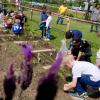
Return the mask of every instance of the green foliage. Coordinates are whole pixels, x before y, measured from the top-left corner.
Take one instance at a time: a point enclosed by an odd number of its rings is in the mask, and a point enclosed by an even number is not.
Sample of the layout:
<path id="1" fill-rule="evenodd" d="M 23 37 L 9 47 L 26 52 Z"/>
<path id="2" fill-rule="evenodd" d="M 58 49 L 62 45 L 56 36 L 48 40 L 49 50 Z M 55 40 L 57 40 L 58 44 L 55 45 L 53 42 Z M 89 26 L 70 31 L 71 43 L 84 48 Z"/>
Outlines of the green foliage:
<path id="1" fill-rule="evenodd" d="M 99 3 L 99 0 L 95 0 L 95 3 Z"/>
<path id="2" fill-rule="evenodd" d="M 64 1 L 62 0 L 24 0 L 26 1 L 33 2 L 31 1 L 38 2 L 47 3 L 51 3 L 55 4 L 58 3 L 62 3 Z"/>
<path id="3" fill-rule="evenodd" d="M 7 0 L 0 0 L 1 2 L 6 3 L 9 1 Z"/>
<path id="4" fill-rule="evenodd" d="M 73 5 L 73 1 L 71 0 L 68 2 L 67 2 L 69 6 L 72 6 Z"/>
<path id="5" fill-rule="evenodd" d="M 83 4 L 84 0 L 75 0 L 73 3 L 74 6 L 84 6 L 84 2 Z"/>
<path id="6" fill-rule="evenodd" d="M 74 17 L 74 14 L 70 13 L 66 14 L 70 17 Z"/>

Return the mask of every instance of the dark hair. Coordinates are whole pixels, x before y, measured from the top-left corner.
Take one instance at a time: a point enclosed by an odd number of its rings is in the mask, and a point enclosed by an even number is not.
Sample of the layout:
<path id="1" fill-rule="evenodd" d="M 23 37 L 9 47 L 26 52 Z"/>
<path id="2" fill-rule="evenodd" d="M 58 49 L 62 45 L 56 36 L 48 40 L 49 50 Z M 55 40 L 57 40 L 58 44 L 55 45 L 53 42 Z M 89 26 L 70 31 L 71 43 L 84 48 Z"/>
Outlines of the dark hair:
<path id="1" fill-rule="evenodd" d="M 63 5 L 67 4 L 65 3 L 67 2 L 63 2 Z"/>
<path id="2" fill-rule="evenodd" d="M 47 13 L 51 15 L 53 13 L 50 11 Z"/>
<path id="3" fill-rule="evenodd" d="M 72 37 L 72 31 L 70 30 L 66 32 L 65 37 L 67 39 L 73 38 Z"/>
<path id="4" fill-rule="evenodd" d="M 42 9 L 46 9 L 48 8 L 44 5 L 43 4 Z"/>
<path id="5" fill-rule="evenodd" d="M 95 4 L 95 8 L 96 7 L 100 4 L 97 4 L 99 3 Z"/>

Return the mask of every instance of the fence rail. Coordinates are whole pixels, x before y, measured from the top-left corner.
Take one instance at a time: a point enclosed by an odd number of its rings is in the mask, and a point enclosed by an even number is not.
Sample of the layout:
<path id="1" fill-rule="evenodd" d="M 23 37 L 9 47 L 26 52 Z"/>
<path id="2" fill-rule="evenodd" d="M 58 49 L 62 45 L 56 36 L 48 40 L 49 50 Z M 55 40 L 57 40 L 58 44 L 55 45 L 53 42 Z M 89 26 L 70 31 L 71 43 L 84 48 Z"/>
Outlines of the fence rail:
<path id="1" fill-rule="evenodd" d="M 66 19 L 69 18 L 69 19 L 78 21 L 86 23 L 93 24 L 100 25 L 100 23 L 98 22 L 89 21 L 77 18 L 73 17 L 65 16 L 63 17 L 62 15 L 61 17 Z M 19 7 L 17 4 L 17 7 L 26 8 L 24 9 L 29 9 L 31 13 L 30 17 L 31 16 L 30 18 L 32 19 L 33 14 L 32 11 L 42 12 L 40 11 L 42 10 L 31 7 L 28 7 L 23 5 L 19 5 Z M 7 5 L 16 6 L 15 3 L 0 3 L 2 5 Z M 60 14 L 53 12 L 52 11 L 53 15 L 54 16 L 58 16 Z"/>

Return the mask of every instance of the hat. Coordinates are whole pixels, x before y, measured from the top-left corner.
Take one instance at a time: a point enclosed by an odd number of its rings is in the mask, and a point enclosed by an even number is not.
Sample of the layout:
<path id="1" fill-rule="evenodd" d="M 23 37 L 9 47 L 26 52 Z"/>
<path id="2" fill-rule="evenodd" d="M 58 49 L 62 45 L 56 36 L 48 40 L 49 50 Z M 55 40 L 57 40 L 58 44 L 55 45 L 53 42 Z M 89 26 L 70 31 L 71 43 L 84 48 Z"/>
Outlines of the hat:
<path id="1" fill-rule="evenodd" d="M 72 37 L 72 31 L 70 30 L 66 32 L 65 37 L 67 39 L 73 38 Z"/>

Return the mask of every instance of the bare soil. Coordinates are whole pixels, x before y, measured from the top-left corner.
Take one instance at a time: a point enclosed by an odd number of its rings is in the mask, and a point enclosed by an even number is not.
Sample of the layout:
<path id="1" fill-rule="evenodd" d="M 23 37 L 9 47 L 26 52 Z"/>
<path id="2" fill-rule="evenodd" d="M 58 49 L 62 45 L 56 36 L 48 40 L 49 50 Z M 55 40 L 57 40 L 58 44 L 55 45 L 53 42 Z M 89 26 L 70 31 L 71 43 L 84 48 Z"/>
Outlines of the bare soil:
<path id="1" fill-rule="evenodd" d="M 5 73 L 7 69 L 8 64 L 13 63 L 14 63 L 14 67 L 16 76 L 18 76 L 21 62 L 22 62 L 22 55 L 20 47 L 18 44 L 15 44 L 11 42 L 4 42 L 6 43 L 1 43 L 0 46 L 0 97 L 3 97 L 4 99 L 3 84 L 3 80 Z M 52 63 L 55 56 L 55 55 L 50 57 L 50 55 L 49 57 L 47 52 L 44 57 L 42 56 L 41 56 L 42 61 L 46 61 L 46 63 L 41 63 L 43 62 L 37 63 L 34 64 L 34 62 L 37 62 L 37 59 L 35 58 L 33 59 L 33 77 L 32 82 L 27 90 L 23 92 L 22 96 L 21 96 L 20 100 L 35 100 L 35 97 L 37 93 L 37 88 L 39 79 L 47 72 L 47 69 L 44 69 L 44 65 L 45 66 Z M 64 80 L 60 79 L 59 80 L 59 84 L 58 82 L 59 87 L 58 92 L 55 98 L 55 100 L 74 100 L 68 95 L 67 93 L 63 92 L 63 84 L 65 83 Z M 18 96 L 20 89 L 18 84 L 17 83 L 17 87 L 15 95 L 13 100 L 19 100 Z M 98 99 L 94 99 L 89 98 L 89 99 L 86 100 L 100 100 Z M 45 60 L 49 58 L 49 59 L 53 59 L 48 61 Z M 75 100 L 79 100 L 77 99 L 73 99 Z M 33 47 L 35 47 L 34 44 Z M 38 46 L 37 49 L 39 49 Z M 42 45 L 43 47 L 43 44 Z M 40 47 L 41 49 L 41 46 Z"/>

